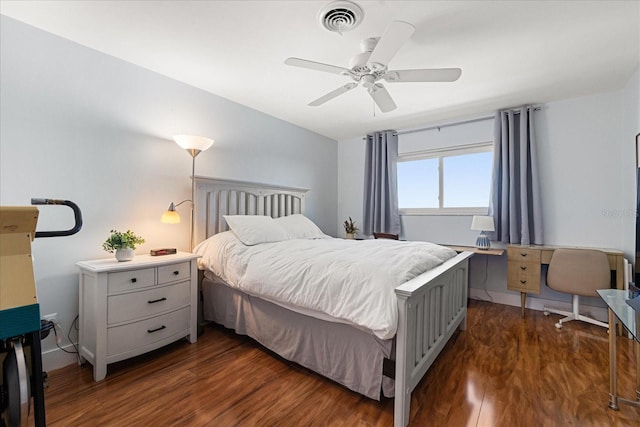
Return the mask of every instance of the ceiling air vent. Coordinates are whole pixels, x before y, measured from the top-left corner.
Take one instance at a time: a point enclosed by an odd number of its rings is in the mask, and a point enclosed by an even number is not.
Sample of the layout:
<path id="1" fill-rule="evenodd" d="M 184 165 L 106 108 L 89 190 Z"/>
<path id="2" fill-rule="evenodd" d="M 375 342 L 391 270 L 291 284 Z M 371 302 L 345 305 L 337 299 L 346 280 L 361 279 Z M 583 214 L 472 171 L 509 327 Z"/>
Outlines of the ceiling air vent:
<path id="1" fill-rule="evenodd" d="M 356 4 L 350 1 L 344 0 L 339 0 L 330 3 L 320 10 L 318 16 L 319 21 L 322 26 L 329 31 L 341 33 L 352 30 L 359 25 L 362 20 L 364 14 L 361 8 Z"/>

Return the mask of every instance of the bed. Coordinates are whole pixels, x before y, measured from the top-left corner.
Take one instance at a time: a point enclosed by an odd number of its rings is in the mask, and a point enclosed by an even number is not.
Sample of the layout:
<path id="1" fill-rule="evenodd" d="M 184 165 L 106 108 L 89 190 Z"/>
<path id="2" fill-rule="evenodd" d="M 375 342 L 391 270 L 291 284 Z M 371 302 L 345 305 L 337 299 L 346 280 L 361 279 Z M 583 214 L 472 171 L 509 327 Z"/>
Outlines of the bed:
<path id="1" fill-rule="evenodd" d="M 390 288 L 394 318 L 379 326 L 354 320 L 341 306 L 325 314 L 311 303 L 294 304 L 279 298 L 279 293 L 257 292 L 261 285 L 269 281 L 269 275 L 278 275 L 268 268 L 257 270 L 251 283 L 257 282 L 256 287 L 240 288 L 229 284 L 235 282 L 233 270 L 224 271 L 225 260 L 212 267 L 216 257 L 210 257 L 205 250 L 208 243 L 214 241 L 224 260 L 238 246 L 233 233 L 228 230 L 227 220 L 243 215 L 263 216 L 287 220 L 300 217 L 305 211 L 306 189 L 275 186 L 246 182 L 196 177 L 196 194 L 194 220 L 195 241 L 200 243 L 196 249 L 204 255 L 200 265 L 205 270 L 201 276 L 204 319 L 234 329 L 237 333 L 250 336 L 279 355 L 317 372 L 359 393 L 377 400 L 381 395 L 394 396 L 394 425 L 405 427 L 409 421 L 411 393 L 455 331 L 466 327 L 468 260 L 473 253 L 467 252 L 445 256 L 442 250 L 436 248 L 434 258 L 442 257 L 438 265 Z M 370 255 L 386 249 L 390 257 L 404 249 L 397 245 L 419 245 L 409 242 L 348 241 L 341 239 L 318 239 L 312 244 L 326 250 L 347 254 L 356 249 L 368 249 Z M 259 259 L 272 245 L 265 265 L 278 264 L 272 257 L 290 247 L 293 255 L 306 253 L 311 243 L 299 240 L 247 247 L 240 245 L 248 258 Z M 311 269 L 309 277 L 316 277 L 315 265 L 301 260 Z M 372 284 L 383 279 L 371 278 Z M 415 246 L 412 253 L 423 248 Z M 339 292 L 338 288 L 326 292 Z"/>

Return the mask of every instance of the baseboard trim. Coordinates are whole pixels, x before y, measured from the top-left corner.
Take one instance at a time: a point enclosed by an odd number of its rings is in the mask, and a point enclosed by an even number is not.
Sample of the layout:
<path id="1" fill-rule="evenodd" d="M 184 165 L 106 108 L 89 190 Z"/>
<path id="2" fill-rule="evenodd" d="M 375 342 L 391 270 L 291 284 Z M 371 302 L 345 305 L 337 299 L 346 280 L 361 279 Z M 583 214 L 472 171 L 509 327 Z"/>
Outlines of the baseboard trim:
<path id="1" fill-rule="evenodd" d="M 520 295 L 508 293 L 490 291 L 483 289 L 469 288 L 469 295 L 470 299 L 481 300 L 506 305 L 521 307 Z M 525 308 L 539 311 L 543 311 L 545 305 L 554 308 L 571 312 L 572 310 L 572 304 L 570 303 L 535 296 L 526 298 L 526 304 Z M 581 313 L 587 314 L 597 320 L 604 322 L 608 322 L 608 316 L 607 309 L 603 307 L 598 307 L 581 304 Z"/>
<path id="2" fill-rule="evenodd" d="M 56 348 L 43 351 L 42 356 L 43 371 L 49 371 L 61 368 L 78 362 L 77 354 L 73 353 L 68 353 L 56 347 Z M 71 352 L 75 352 L 75 348 L 72 344 L 63 345 L 64 350 Z"/>

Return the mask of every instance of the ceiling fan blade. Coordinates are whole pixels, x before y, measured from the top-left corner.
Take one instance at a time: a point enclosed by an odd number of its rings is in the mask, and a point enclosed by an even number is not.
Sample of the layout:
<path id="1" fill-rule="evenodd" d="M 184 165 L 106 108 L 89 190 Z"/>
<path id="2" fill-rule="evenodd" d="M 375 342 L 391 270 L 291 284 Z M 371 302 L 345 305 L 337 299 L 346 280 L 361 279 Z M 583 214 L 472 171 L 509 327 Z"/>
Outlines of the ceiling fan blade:
<path id="1" fill-rule="evenodd" d="M 376 84 L 369 88 L 368 92 L 382 112 L 388 112 L 398 108 L 388 92 L 385 87 L 380 84 Z"/>
<path id="2" fill-rule="evenodd" d="M 412 35 L 415 30 L 414 26 L 408 23 L 401 21 L 393 21 L 387 28 L 371 54 L 368 63 L 376 63 L 384 65 L 388 64 L 398 51 Z"/>
<path id="3" fill-rule="evenodd" d="M 392 70 L 387 72 L 383 77 L 387 82 L 452 82 L 457 80 L 461 76 L 462 70 L 459 68 L 443 68 L 439 69 L 425 69 L 403 70 Z"/>
<path id="4" fill-rule="evenodd" d="M 350 70 L 345 68 L 317 62 L 296 58 L 290 57 L 283 62 L 287 65 L 300 67 L 314 70 L 332 73 L 337 74 L 348 74 Z"/>
<path id="5" fill-rule="evenodd" d="M 332 91 L 308 104 L 310 106 L 319 106 L 336 97 L 356 87 L 358 85 L 352 82 L 345 85 L 337 89 Z"/>

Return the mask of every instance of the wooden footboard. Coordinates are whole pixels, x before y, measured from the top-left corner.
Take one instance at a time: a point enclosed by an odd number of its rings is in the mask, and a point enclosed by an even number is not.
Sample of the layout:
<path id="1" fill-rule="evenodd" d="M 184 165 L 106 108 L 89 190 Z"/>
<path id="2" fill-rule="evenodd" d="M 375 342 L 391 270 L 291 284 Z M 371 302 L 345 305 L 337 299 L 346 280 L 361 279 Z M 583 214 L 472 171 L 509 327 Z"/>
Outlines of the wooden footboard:
<path id="1" fill-rule="evenodd" d="M 395 427 L 405 427 L 409 424 L 411 396 L 412 392 L 455 331 L 459 325 L 463 331 L 466 327 L 468 280 L 468 261 L 473 252 L 463 252 L 454 258 L 398 287 L 395 291 L 398 299 L 399 316 L 396 340 L 396 357 L 394 423 Z"/>

